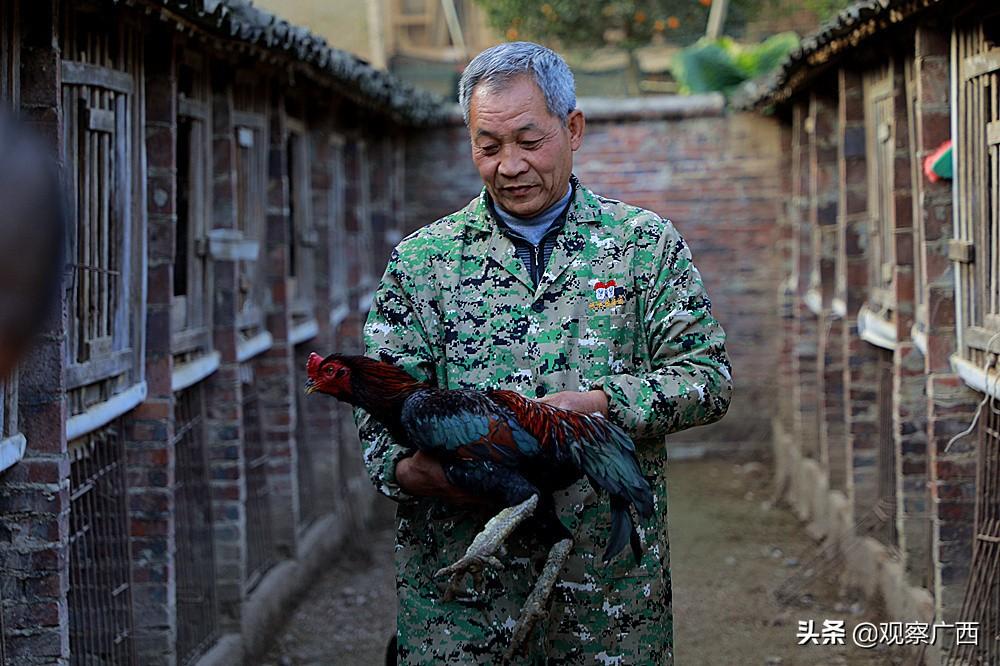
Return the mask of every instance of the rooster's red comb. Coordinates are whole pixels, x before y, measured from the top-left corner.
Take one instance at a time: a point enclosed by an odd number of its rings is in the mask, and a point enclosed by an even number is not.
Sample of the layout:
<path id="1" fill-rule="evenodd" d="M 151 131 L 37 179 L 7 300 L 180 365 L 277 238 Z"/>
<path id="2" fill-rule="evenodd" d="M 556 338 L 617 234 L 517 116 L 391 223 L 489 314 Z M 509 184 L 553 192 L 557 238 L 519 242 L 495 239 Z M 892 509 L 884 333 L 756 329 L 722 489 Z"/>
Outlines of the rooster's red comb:
<path id="1" fill-rule="evenodd" d="M 307 362 L 307 372 L 310 376 L 318 372 L 319 368 L 323 361 L 323 357 L 313 351 L 309 356 Z"/>

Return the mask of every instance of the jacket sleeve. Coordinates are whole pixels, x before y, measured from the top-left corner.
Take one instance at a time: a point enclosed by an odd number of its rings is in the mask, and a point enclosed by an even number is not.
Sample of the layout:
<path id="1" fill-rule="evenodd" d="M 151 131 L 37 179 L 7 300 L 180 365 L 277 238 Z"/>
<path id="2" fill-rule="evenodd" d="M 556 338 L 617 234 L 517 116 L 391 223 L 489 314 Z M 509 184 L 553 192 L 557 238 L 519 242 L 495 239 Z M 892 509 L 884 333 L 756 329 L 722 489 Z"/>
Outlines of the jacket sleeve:
<path id="1" fill-rule="evenodd" d="M 374 298 L 364 329 L 364 339 L 367 356 L 395 364 L 403 368 L 416 378 L 425 380 L 434 376 L 434 360 L 422 317 L 418 311 L 419 297 L 412 277 L 405 269 L 398 248 L 393 251 Z M 354 416 L 362 446 L 365 466 L 377 490 L 395 501 L 411 501 L 419 499 L 404 492 L 396 482 L 395 471 L 396 463 L 413 452 L 395 441 L 386 428 L 361 408 L 354 408 Z"/>
<path id="2" fill-rule="evenodd" d="M 659 236 L 646 236 L 647 242 L 638 244 L 633 261 L 640 319 L 637 332 L 638 356 L 644 371 L 634 374 L 614 374 L 599 378 L 590 387 L 604 390 L 608 398 L 609 418 L 624 429 L 634 439 L 662 438 L 670 433 L 719 420 L 727 412 L 733 388 L 730 363 L 725 347 L 725 332 L 711 314 L 711 304 L 688 247 L 669 221 L 659 221 Z"/>

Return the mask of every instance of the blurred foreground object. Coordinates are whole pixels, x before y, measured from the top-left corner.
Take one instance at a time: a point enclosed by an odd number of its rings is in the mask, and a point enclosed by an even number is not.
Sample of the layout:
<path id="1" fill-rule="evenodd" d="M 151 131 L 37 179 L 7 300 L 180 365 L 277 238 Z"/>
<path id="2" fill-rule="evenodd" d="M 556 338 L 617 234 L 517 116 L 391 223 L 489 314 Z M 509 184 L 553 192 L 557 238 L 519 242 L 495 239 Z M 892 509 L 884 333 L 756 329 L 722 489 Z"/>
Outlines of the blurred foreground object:
<path id="1" fill-rule="evenodd" d="M 703 39 L 679 52 L 674 58 L 672 70 L 683 94 L 714 92 L 721 92 L 728 96 L 743 83 L 768 73 L 780 65 L 791 50 L 798 45 L 799 40 L 795 33 L 788 32 L 775 35 L 758 44 L 742 45 L 726 37 L 716 40 Z"/>
<path id="2" fill-rule="evenodd" d="M 931 183 L 935 183 L 941 180 L 949 180 L 953 179 L 954 168 L 953 163 L 953 149 L 952 140 L 950 139 L 941 144 L 934 152 L 926 157 L 923 164 L 924 174 Z"/>
<path id="3" fill-rule="evenodd" d="M 58 293 L 63 265 L 63 237 L 65 230 L 65 208 L 57 165 L 40 141 L 5 109 L 0 109 L 0 378 L 10 373 L 40 327 Z"/>

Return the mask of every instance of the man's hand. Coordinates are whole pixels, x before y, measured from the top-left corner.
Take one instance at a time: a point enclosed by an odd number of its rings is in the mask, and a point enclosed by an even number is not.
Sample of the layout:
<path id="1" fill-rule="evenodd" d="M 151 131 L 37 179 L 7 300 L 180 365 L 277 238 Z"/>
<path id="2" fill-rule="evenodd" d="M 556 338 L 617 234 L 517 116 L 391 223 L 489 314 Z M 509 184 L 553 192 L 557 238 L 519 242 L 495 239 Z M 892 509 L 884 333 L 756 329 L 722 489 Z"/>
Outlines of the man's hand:
<path id="1" fill-rule="evenodd" d="M 414 455 L 401 459 L 397 464 L 395 470 L 396 482 L 403 491 L 411 495 L 430 497 L 439 497 L 456 504 L 480 504 L 482 500 L 461 490 L 449 482 L 439 461 L 432 456 L 418 450 Z"/>
<path id="2" fill-rule="evenodd" d="M 544 397 L 538 401 L 560 408 L 590 414 L 597 412 L 607 418 L 608 414 L 608 399 L 603 390 L 593 390 L 585 392 L 567 391 L 558 392 Z"/>

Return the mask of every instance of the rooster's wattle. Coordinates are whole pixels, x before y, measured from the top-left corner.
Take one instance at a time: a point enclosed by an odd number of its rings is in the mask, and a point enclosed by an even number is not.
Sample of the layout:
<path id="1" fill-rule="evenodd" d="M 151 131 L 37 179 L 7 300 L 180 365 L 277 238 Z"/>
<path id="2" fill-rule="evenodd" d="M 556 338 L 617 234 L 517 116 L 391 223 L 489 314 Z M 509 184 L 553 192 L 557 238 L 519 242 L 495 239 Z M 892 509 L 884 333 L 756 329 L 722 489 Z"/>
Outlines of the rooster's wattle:
<path id="1" fill-rule="evenodd" d="M 399 367 L 365 357 L 333 354 L 324 358 L 314 353 L 308 358 L 306 392 L 322 392 L 361 408 L 384 425 L 399 445 L 429 453 L 440 461 L 449 482 L 464 491 L 504 508 L 475 539 L 462 559 L 437 573 L 451 575 L 450 596 L 468 573 L 477 573 L 483 566 L 500 564 L 494 554 L 505 538 L 522 521 L 529 517 L 540 538 L 552 546 L 548 561 L 514 631 L 512 650 L 517 648 L 544 611 L 551 589 L 572 545 L 572 535 L 557 516 L 552 494 L 586 476 L 593 486 L 608 493 L 612 511 L 611 532 L 603 558 L 606 563 L 629 543 L 638 564 L 643 550 L 628 507 L 634 506 L 638 514 L 647 519 L 653 512 L 653 493 L 636 460 L 634 444 L 625 432 L 605 418 L 557 408 L 506 390 L 445 390 L 417 380 Z"/>

